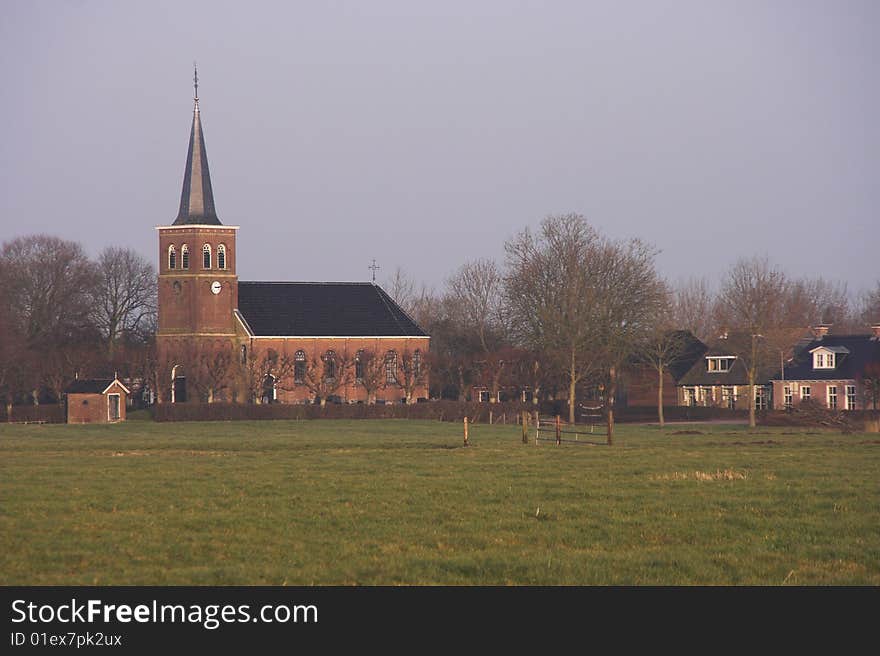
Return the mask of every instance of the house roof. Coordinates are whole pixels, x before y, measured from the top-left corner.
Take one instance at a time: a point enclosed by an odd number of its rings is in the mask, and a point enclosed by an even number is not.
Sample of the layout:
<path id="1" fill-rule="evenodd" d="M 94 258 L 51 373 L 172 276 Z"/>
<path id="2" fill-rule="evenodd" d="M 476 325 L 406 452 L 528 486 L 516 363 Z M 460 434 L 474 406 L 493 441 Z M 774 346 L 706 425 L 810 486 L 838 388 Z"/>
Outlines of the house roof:
<path id="1" fill-rule="evenodd" d="M 683 345 L 680 356 L 668 368 L 674 381 L 678 381 L 686 375 L 696 361 L 701 360 L 702 356 L 706 353 L 708 347 L 699 339 L 693 335 L 690 331 L 677 331 L 678 338 L 682 339 Z"/>
<path id="2" fill-rule="evenodd" d="M 250 332 L 256 337 L 407 337 L 427 337 L 426 333 L 377 285 L 367 282 L 238 282 L 238 309 Z"/>
<path id="3" fill-rule="evenodd" d="M 130 393 L 128 389 L 117 379 L 75 379 L 64 391 L 69 394 L 102 394 L 107 392 L 116 382 L 126 393 Z"/>
<path id="4" fill-rule="evenodd" d="M 869 362 L 880 362 L 880 341 L 870 335 L 833 335 L 829 334 L 820 339 L 815 339 L 795 356 L 791 362 L 785 365 L 785 380 L 848 380 L 856 378 Z M 823 347 L 838 354 L 834 368 L 813 369 L 812 352 Z M 780 380 L 781 376 L 777 373 L 772 379 Z"/>
<path id="5" fill-rule="evenodd" d="M 726 338 L 721 338 L 711 343 L 706 349 L 702 357 L 698 358 L 684 375 L 678 381 L 677 385 L 690 386 L 713 386 L 717 385 L 730 386 L 739 386 L 749 384 L 748 373 L 743 361 L 734 355 L 734 349 L 731 342 L 736 339 L 741 339 L 742 335 L 738 333 Z M 728 371 L 708 371 L 707 359 L 711 357 L 722 357 L 735 358 Z M 756 383 L 761 384 L 767 383 L 778 364 L 774 364 L 758 372 Z"/>

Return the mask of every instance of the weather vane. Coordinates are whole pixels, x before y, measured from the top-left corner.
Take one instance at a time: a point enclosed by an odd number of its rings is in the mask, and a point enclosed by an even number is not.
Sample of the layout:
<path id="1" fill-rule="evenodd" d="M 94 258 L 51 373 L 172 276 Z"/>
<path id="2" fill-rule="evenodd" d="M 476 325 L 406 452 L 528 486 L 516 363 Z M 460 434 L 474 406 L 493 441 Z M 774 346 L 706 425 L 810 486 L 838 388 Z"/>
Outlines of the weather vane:
<path id="1" fill-rule="evenodd" d="M 372 265 L 368 267 L 368 268 L 372 270 L 372 281 L 375 282 L 376 278 L 376 271 L 381 268 L 376 264 L 376 262 L 375 257 L 372 261 Z"/>

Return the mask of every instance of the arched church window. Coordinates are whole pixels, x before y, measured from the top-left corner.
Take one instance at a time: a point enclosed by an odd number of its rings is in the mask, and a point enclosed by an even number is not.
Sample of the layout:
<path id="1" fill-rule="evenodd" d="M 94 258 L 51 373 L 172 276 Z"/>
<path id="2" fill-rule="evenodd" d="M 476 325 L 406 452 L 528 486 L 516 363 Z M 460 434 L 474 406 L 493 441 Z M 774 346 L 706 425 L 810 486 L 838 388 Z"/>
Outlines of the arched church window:
<path id="1" fill-rule="evenodd" d="M 174 245 L 170 245 L 168 249 L 168 268 L 174 270 L 172 269 L 176 269 L 177 260 L 176 255 L 176 250 Z"/>
<path id="2" fill-rule="evenodd" d="M 184 244 L 181 249 L 181 257 L 182 269 L 189 269 L 189 249 L 187 244 Z"/>
<path id="3" fill-rule="evenodd" d="M 306 369 L 306 359 L 304 351 L 300 350 L 295 352 L 294 361 L 294 383 L 303 383 L 304 381 Z"/>
<path id="4" fill-rule="evenodd" d="M 355 357 L 355 378 L 357 383 L 362 383 L 364 378 L 364 350 L 358 350 Z"/>
<path id="5" fill-rule="evenodd" d="M 385 372 L 386 384 L 395 384 L 398 382 L 397 377 L 397 355 L 395 351 L 391 350 L 386 353 L 385 360 Z"/>
<path id="6" fill-rule="evenodd" d="M 203 269 L 211 269 L 211 247 L 208 243 L 203 246 Z"/>
<path id="7" fill-rule="evenodd" d="M 240 350 L 240 360 L 241 364 L 246 364 L 247 362 L 247 346 L 245 345 L 241 345 Z"/>
<path id="8" fill-rule="evenodd" d="M 421 372 L 422 356 L 421 352 L 418 348 L 413 354 L 412 359 L 412 368 L 414 376 L 416 377 L 420 376 Z"/>
<path id="9" fill-rule="evenodd" d="M 217 248 L 217 258 L 218 268 L 222 270 L 226 270 L 226 249 L 225 245 L 221 244 Z"/>
<path id="10" fill-rule="evenodd" d="M 324 376 L 326 381 L 330 382 L 335 381 L 337 373 L 337 364 L 336 355 L 333 350 L 328 350 L 324 356 Z"/>

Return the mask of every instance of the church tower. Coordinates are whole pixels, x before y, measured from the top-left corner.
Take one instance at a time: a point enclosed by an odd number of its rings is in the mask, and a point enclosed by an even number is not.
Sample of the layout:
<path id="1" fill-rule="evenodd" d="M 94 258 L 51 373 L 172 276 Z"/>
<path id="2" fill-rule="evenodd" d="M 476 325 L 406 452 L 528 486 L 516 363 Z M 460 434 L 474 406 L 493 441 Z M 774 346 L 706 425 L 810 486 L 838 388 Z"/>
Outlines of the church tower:
<path id="1" fill-rule="evenodd" d="M 175 360 L 192 359 L 192 351 L 229 343 L 235 336 L 235 310 L 238 304 L 238 281 L 236 273 L 236 226 L 223 226 L 216 213 L 199 108 L 197 71 L 194 77 L 194 110 L 178 215 L 172 225 L 158 227 L 159 238 L 158 315 L 157 349 L 161 364 Z M 182 371 L 173 371 L 172 378 L 182 377 Z M 189 357 L 183 358 L 182 351 L 189 349 Z"/>

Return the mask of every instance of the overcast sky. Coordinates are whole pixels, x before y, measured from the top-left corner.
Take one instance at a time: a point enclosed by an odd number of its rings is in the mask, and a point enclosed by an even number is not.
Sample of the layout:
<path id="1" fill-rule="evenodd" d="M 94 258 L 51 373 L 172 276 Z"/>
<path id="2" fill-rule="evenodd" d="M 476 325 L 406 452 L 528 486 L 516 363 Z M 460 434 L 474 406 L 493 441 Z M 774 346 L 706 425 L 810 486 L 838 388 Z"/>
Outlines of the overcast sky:
<path id="1" fill-rule="evenodd" d="M 503 259 L 503 241 L 551 213 L 578 212 L 612 238 L 640 237 L 657 247 L 659 271 L 673 280 L 692 275 L 717 279 L 738 256 L 764 253 L 792 275 L 818 275 L 846 282 L 855 293 L 877 282 L 880 190 L 880 2 L 655 0 L 594 2 L 368 1 L 262 2 L 63 2 L 4 0 L 0 4 L 0 195 L 0 241 L 39 231 L 81 241 L 93 256 L 108 244 L 131 247 L 156 262 L 156 226 L 171 224 L 177 213 L 192 115 L 192 63 L 198 60 L 200 105 L 218 216 L 225 225 L 240 225 L 238 273 L 242 280 L 369 280 L 371 258 L 378 260 L 381 282 L 399 265 L 414 279 L 436 287 L 463 262 L 480 257 Z"/>

